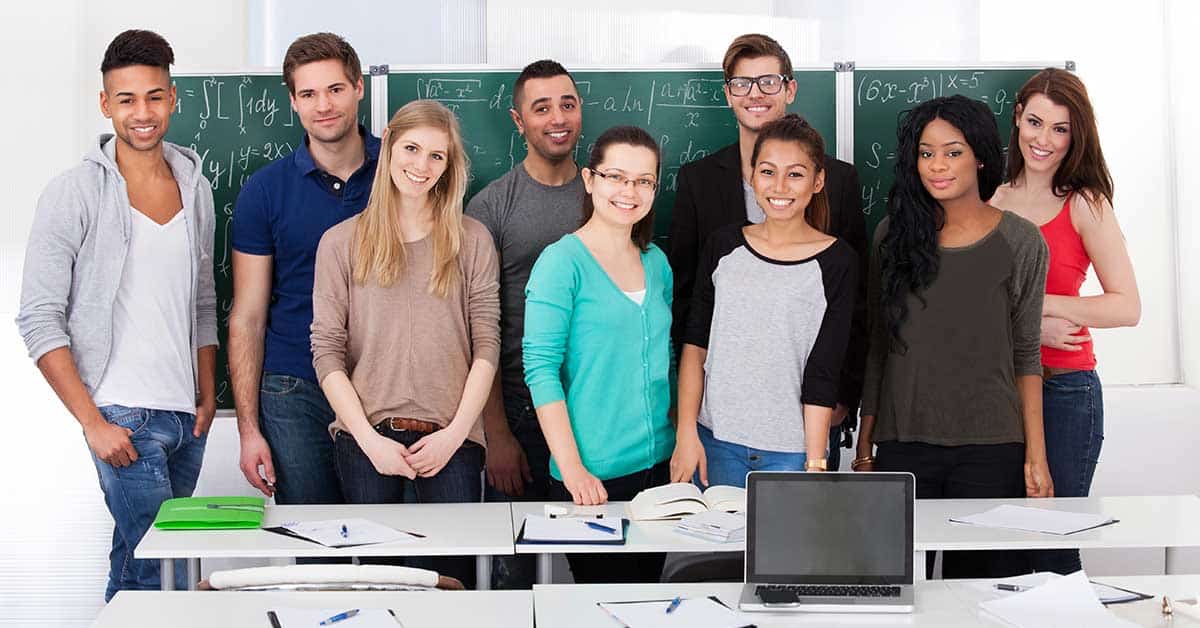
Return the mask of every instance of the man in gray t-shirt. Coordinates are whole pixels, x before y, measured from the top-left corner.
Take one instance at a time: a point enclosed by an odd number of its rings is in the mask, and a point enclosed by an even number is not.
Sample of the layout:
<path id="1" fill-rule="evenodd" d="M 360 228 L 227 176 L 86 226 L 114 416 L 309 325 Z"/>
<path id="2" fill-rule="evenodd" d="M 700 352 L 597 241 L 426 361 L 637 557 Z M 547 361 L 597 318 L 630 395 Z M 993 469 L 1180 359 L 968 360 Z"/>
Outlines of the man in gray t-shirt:
<path id="1" fill-rule="evenodd" d="M 524 381 L 522 350 L 525 304 L 524 289 L 533 265 L 544 248 L 580 226 L 584 187 L 573 156 L 582 126 L 581 102 L 573 79 L 559 63 L 545 59 L 528 65 L 514 81 L 511 115 L 529 150 L 525 159 L 503 176 L 491 182 L 470 201 L 465 212 L 488 227 L 498 249 L 500 261 L 501 317 L 501 348 L 500 369 L 482 416 L 488 445 L 486 501 L 547 500 L 549 485 L 549 452 Z M 493 558 L 493 589 L 529 589 L 536 575 L 533 555 Z"/>

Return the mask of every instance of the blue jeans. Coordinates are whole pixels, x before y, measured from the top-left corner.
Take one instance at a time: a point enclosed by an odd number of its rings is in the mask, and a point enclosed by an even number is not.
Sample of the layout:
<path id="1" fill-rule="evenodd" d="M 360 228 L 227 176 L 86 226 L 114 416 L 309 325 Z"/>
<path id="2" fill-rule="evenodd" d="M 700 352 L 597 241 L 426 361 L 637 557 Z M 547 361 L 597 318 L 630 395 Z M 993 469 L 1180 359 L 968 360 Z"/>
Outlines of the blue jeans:
<path id="1" fill-rule="evenodd" d="M 484 486 L 484 499 L 488 502 L 531 501 L 548 501 L 550 489 L 549 463 L 550 453 L 535 412 L 529 401 L 512 401 L 505 399 L 505 410 L 509 427 L 526 456 L 532 480 L 525 483 L 523 496 L 510 496 L 488 485 Z M 536 579 L 536 557 L 532 555 L 513 555 L 509 556 L 494 556 L 492 562 L 491 587 L 495 590 L 530 590 Z"/>
<path id="2" fill-rule="evenodd" d="M 192 496 L 200 470 L 207 436 L 194 437 L 195 415 L 187 413 L 110 405 L 98 408 L 107 422 L 132 430 L 131 440 L 139 458 L 127 467 L 114 467 L 92 455 L 106 503 L 114 521 L 109 576 L 105 596 L 106 603 L 120 590 L 160 590 L 160 560 L 134 560 L 134 550 L 152 524 L 162 503 L 171 498 Z M 175 589 L 186 590 L 186 562 L 179 560 L 175 568 Z"/>
<path id="3" fill-rule="evenodd" d="M 388 476 L 379 474 L 351 434 L 344 431 L 337 431 L 334 441 L 337 474 L 348 504 L 398 504 L 406 502 L 406 489 L 410 489 L 417 503 L 443 503 L 480 502 L 482 495 L 483 450 L 479 445 L 466 440 L 451 457 L 445 466 L 433 477 L 420 477 L 410 480 L 402 476 Z M 473 557 L 412 557 L 403 562 L 409 566 L 435 570 L 441 574 L 457 578 L 468 588 L 475 588 L 475 563 Z M 385 421 L 374 428 L 379 434 L 410 447 L 427 434 L 406 430 L 395 430 Z"/>
<path id="4" fill-rule="evenodd" d="M 744 488 L 746 484 L 746 475 L 751 471 L 803 471 L 806 460 L 806 453 L 782 452 L 757 449 L 716 439 L 712 431 L 703 425 L 697 425 L 700 439 L 705 452 L 709 485 L 730 485 Z M 693 481 L 699 484 L 698 472 Z"/>
<path id="5" fill-rule="evenodd" d="M 1088 497 L 1103 442 L 1103 404 L 1101 384 L 1095 370 L 1072 372 L 1054 376 L 1043 382 L 1043 413 L 1047 457 L 1056 497 Z M 1053 571 L 1065 575 L 1081 569 L 1078 549 L 1035 551 L 1033 559 L 1035 569 L 1039 571 Z"/>
<path id="6" fill-rule="evenodd" d="M 319 386 L 299 377 L 268 373 L 263 374 L 260 389 L 260 429 L 270 448 L 276 475 L 275 500 L 277 504 L 339 504 L 344 502 L 335 469 L 333 442 L 327 429 L 336 417 Z"/>

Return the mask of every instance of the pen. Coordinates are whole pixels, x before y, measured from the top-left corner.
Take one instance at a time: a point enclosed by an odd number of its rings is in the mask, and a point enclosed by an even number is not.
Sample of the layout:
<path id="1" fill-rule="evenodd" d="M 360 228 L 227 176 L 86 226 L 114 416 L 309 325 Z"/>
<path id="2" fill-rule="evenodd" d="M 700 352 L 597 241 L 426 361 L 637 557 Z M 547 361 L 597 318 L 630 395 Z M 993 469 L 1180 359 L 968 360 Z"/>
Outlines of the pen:
<path id="1" fill-rule="evenodd" d="M 348 538 L 348 530 L 347 526 L 343 524 L 340 529 L 340 533 L 343 538 Z"/>
<path id="2" fill-rule="evenodd" d="M 994 588 L 1002 591 L 1019 592 L 1027 590 L 1027 587 L 1020 585 L 1011 584 L 1003 583 L 994 584 Z"/>
<path id="3" fill-rule="evenodd" d="M 612 527 L 592 521 L 583 521 L 588 527 L 593 529 L 615 534 L 618 531 L 613 527 Z"/>
<path id="4" fill-rule="evenodd" d="M 352 609 L 334 615 L 320 622 L 319 625 L 328 625 L 351 618 L 359 614 L 360 609 Z"/>
<path id="5" fill-rule="evenodd" d="M 665 611 L 666 614 L 670 614 L 677 609 L 681 602 L 681 597 L 677 596 L 672 600 L 668 606 Z"/>

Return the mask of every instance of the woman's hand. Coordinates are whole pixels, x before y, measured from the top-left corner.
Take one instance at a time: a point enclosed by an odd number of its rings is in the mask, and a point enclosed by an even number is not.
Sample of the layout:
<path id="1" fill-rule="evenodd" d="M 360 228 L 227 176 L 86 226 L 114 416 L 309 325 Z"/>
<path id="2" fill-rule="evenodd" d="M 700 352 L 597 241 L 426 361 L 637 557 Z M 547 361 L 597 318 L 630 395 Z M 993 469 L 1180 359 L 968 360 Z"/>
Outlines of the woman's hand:
<path id="1" fill-rule="evenodd" d="M 1048 464 L 1045 458 L 1035 460 L 1027 459 L 1024 465 L 1024 473 L 1027 497 L 1041 498 L 1054 496 L 1053 482 L 1048 469 Z"/>
<path id="2" fill-rule="evenodd" d="M 570 493 L 575 504 L 588 506 L 593 505 L 598 505 L 606 503 L 608 498 L 607 493 L 601 481 L 590 473 L 581 465 L 561 470 L 564 484 Z"/>
<path id="3" fill-rule="evenodd" d="M 364 443 L 360 443 L 360 447 L 371 462 L 376 471 L 381 475 L 402 476 L 411 479 L 416 478 L 416 473 L 406 459 L 410 452 L 403 444 L 381 435 L 376 434 Z"/>
<path id="4" fill-rule="evenodd" d="M 1075 335 L 1083 328 L 1068 320 L 1050 316 L 1046 316 L 1041 319 L 1041 345 L 1051 348 L 1068 351 L 1077 351 L 1081 350 L 1080 344 L 1092 341 L 1090 335 Z"/>
<path id="5" fill-rule="evenodd" d="M 670 460 L 670 482 L 691 482 L 698 470 L 700 482 L 704 486 L 708 486 L 705 451 L 695 428 L 689 430 L 682 429 L 677 432 L 675 449 Z"/>
<path id="6" fill-rule="evenodd" d="M 424 436 L 411 446 L 407 461 L 420 477 L 433 477 L 445 466 L 453 455 L 462 445 L 465 439 L 465 434 L 461 434 L 452 427 L 447 427 L 433 432 Z"/>

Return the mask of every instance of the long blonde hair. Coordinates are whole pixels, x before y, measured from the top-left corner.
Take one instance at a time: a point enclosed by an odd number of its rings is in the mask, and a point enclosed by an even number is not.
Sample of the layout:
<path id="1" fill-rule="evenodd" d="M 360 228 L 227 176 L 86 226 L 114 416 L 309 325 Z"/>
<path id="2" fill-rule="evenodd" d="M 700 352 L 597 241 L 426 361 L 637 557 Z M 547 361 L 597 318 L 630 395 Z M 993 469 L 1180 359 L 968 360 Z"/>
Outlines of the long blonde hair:
<path id="1" fill-rule="evenodd" d="M 432 100 L 414 100 L 401 107 L 389 121 L 383 140 L 369 201 L 357 220 L 354 239 L 353 260 L 353 281 L 364 285 L 371 277 L 380 285 L 386 287 L 395 283 L 404 268 L 406 253 L 398 217 L 396 196 L 398 191 L 391 177 L 390 164 L 394 146 L 403 133 L 417 127 L 432 127 L 445 131 L 449 137 L 446 169 L 429 194 L 433 210 L 433 227 L 431 231 L 434 259 L 428 292 L 444 299 L 462 279 L 458 259 L 463 239 L 463 199 L 467 189 L 469 165 L 463 146 L 459 124 L 453 112 L 440 103 Z"/>

